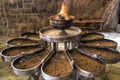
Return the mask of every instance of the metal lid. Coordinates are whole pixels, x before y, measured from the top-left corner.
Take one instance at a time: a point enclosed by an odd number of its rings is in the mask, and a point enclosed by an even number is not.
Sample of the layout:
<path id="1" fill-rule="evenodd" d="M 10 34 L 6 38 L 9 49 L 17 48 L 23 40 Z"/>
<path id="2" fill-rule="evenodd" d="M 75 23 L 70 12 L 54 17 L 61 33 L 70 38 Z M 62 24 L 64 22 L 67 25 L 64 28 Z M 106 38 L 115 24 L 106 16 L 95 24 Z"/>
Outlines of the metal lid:
<path id="1" fill-rule="evenodd" d="M 50 27 L 45 27 L 41 29 L 40 29 L 39 33 L 40 31 L 40 35 L 41 39 L 42 39 L 49 42 L 62 42 L 75 41 L 80 39 L 80 35 L 82 31 L 80 31 L 82 30 L 76 27 L 73 27 L 73 26 L 68 29 L 63 30 L 59 30 L 49 26 Z"/>

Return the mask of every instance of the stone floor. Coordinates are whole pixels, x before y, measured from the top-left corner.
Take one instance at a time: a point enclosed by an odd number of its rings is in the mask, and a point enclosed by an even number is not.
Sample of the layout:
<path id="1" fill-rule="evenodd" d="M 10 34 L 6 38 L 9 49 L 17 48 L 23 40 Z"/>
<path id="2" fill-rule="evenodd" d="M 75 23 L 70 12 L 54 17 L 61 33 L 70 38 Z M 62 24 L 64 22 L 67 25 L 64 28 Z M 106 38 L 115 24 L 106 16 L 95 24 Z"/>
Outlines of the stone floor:
<path id="1" fill-rule="evenodd" d="M 0 59 L 0 80 L 27 80 L 28 78 L 28 76 L 18 76 L 13 73 L 11 67 L 10 68 L 10 63 L 7 63 L 3 62 L 1 58 Z M 120 62 L 115 64 L 109 65 L 107 65 L 106 72 L 108 73 L 106 77 L 109 79 L 107 80 L 120 80 Z M 116 33 L 102 33 L 106 36 L 104 37 L 112 40 L 115 40 L 118 44 L 117 50 L 118 49 L 120 52 L 120 34 Z M 9 39 L 14 37 L 11 37 L 7 36 L 9 37 L 4 36 L 0 36 L 0 50 L 4 49 L 6 47 L 5 44 L 5 42 Z"/>

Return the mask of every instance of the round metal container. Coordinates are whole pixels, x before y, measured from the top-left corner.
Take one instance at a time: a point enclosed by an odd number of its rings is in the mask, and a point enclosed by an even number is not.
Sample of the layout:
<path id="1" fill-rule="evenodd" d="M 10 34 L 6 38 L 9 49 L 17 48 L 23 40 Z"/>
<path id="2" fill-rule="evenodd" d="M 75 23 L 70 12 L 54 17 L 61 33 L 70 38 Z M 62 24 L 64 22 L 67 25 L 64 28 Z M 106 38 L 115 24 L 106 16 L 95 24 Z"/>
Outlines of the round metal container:
<path id="1" fill-rule="evenodd" d="M 31 32 L 25 32 L 27 33 L 22 33 L 20 36 L 24 38 L 32 39 L 35 40 L 40 41 L 39 33 Z"/>
<path id="2" fill-rule="evenodd" d="M 80 43 L 83 45 L 96 47 L 107 47 L 116 49 L 117 47 L 117 43 L 115 41 L 107 39 L 98 39 L 100 40 L 95 40 L 83 42 Z"/>
<path id="3" fill-rule="evenodd" d="M 54 29 L 53 27 L 45 27 L 40 30 L 40 35 L 41 39 L 46 40 L 44 41 L 50 42 L 48 44 L 50 48 L 51 49 L 56 48 L 58 51 L 62 45 L 63 46 L 62 49 L 63 50 L 67 49 L 68 50 L 72 49 L 79 45 L 79 41 L 81 33 L 81 30 L 79 28 L 75 27 L 70 27 L 69 29 L 65 29 L 65 33 L 67 33 L 65 35 L 61 35 L 61 30 Z"/>
<path id="4" fill-rule="evenodd" d="M 69 42 L 78 41 L 80 39 L 80 35 L 82 31 L 80 31 L 82 30 L 76 27 L 70 27 L 70 28 L 65 30 L 66 34 L 64 35 L 60 35 L 61 31 L 61 30 L 54 29 L 53 27 L 45 27 L 41 29 L 40 28 L 39 34 L 40 32 L 40 38 L 48 42 L 67 42 L 71 41 Z"/>
<path id="5" fill-rule="evenodd" d="M 8 40 L 6 43 L 6 45 L 10 47 L 15 46 L 22 46 L 20 45 L 24 46 L 22 45 L 27 46 L 40 44 L 35 40 L 33 40 L 25 38 L 15 38 Z"/>
<path id="6" fill-rule="evenodd" d="M 42 45 L 42 46 L 46 46 L 45 43 L 45 41 L 41 40 L 39 36 L 39 33 L 35 32 L 24 32 L 26 33 L 22 33 L 20 36 L 23 38 L 25 38 L 38 41 L 38 43 Z"/>
<path id="7" fill-rule="evenodd" d="M 72 21 L 73 23 L 74 16 L 70 16 L 70 19 L 69 20 L 65 20 L 65 17 L 64 17 L 60 15 L 54 15 L 56 16 L 51 16 L 49 17 L 50 21 L 50 25 L 54 27 L 56 29 L 64 30 L 70 27 L 71 27 Z"/>
<path id="8" fill-rule="evenodd" d="M 40 67 L 45 58 L 47 58 L 47 56 L 51 53 L 49 50 L 48 51 L 46 51 L 46 49 L 42 49 L 42 50 L 37 51 L 27 55 L 21 56 L 12 61 L 11 66 L 12 66 L 13 70 L 16 75 L 31 75 L 31 74 L 35 74 L 35 73 L 40 71 Z M 27 64 L 25 64 L 26 63 L 26 61 L 29 61 L 30 57 L 32 57 L 31 59 L 32 59 L 30 64 L 29 64 L 31 66 L 34 63 L 35 65 L 33 67 L 30 67 L 30 68 L 25 68 L 25 66 L 29 66 Z M 35 64 L 37 59 L 38 60 L 38 58 L 36 58 L 35 60 L 33 56 L 37 56 L 38 55 L 38 56 L 41 56 L 43 58 L 40 60 L 37 65 Z M 44 56 L 45 57 L 41 56 L 41 54 L 44 54 L 45 53 L 45 51 L 49 53 L 46 53 Z M 19 67 L 21 67 L 21 68 L 16 67 L 16 65 L 18 66 L 19 63 Z M 23 63 L 23 65 L 22 65 L 23 67 L 20 66 Z M 25 62 L 24 64 L 23 62 Z M 47 55 L 45 56 L 45 55 Z M 28 63 L 28 62 L 27 62 Z"/>
<path id="9" fill-rule="evenodd" d="M 70 27 L 72 23 L 73 20 L 71 19 L 69 20 L 50 20 L 50 25 L 57 29 L 62 29 L 63 30 Z M 62 25 L 61 26 L 61 24 L 62 24 Z"/>
<path id="10" fill-rule="evenodd" d="M 120 61 L 120 51 L 119 53 L 116 49 L 103 47 L 98 47 L 86 46 L 82 45 L 80 46 L 79 46 L 77 50 L 84 54 L 88 56 L 101 58 L 103 60 L 107 63 L 109 64 L 116 63 Z M 95 51 L 95 53 L 92 51 L 92 52 L 81 49 L 83 48 L 81 47 L 86 48 L 90 50 L 98 50 L 97 51 L 98 54 L 97 55 Z M 110 56 L 114 56 L 115 54 L 116 56 L 108 59 L 107 57 L 111 55 L 110 54 L 110 53 L 114 54 Z M 106 53 L 107 51 L 106 57 L 102 56 L 102 52 L 99 51 L 103 51 L 103 53 Z"/>
<path id="11" fill-rule="evenodd" d="M 83 35 L 82 34 L 80 41 L 84 42 L 89 41 L 95 40 L 104 39 L 104 35 L 99 33 L 87 33 Z"/>
<path id="12" fill-rule="evenodd" d="M 55 55 L 56 53 L 56 51 L 48 57 L 43 63 L 41 67 L 41 74 L 44 79 L 45 80 L 74 80 L 75 79 L 73 65 L 73 61 L 70 60 L 66 53 L 65 54 L 67 57 L 69 61 L 70 67 L 71 65 L 72 71 L 70 73 L 63 76 L 58 76 L 60 77 L 56 76 L 58 77 L 54 76 L 51 76 L 45 73 L 43 69 Z M 63 50 L 63 52 L 64 52 L 64 51 Z"/>
<path id="13" fill-rule="evenodd" d="M 95 57 L 91 56 L 93 57 L 89 56 L 88 56 L 84 54 L 83 54 L 80 52 L 76 50 L 75 50 L 73 51 L 68 51 L 68 55 L 70 56 L 71 60 L 73 60 L 76 68 L 77 68 L 77 69 L 76 73 L 77 72 L 76 76 L 78 79 L 79 80 L 80 76 L 83 76 L 85 78 L 94 78 L 95 76 L 99 76 L 105 73 L 105 66 L 106 68 L 105 63 L 102 59 Z M 77 65 L 71 55 L 72 54 L 74 54 L 74 51 L 78 52 L 76 53 L 86 57 L 94 60 L 95 61 L 96 61 L 102 65 L 102 68 L 99 70 L 91 72 L 83 69 Z M 86 60 L 85 59 L 85 61 L 86 61 Z M 91 67 L 91 66 L 90 65 L 90 67 Z"/>
<path id="14" fill-rule="evenodd" d="M 39 45 L 31 45 L 31 46 L 14 46 L 14 47 L 9 47 L 3 50 L 3 51 L 1 51 L 1 54 L 3 61 L 5 61 L 5 62 L 11 62 L 13 59 L 15 59 L 16 57 L 22 56 L 26 54 L 29 54 L 37 50 L 41 50 L 42 49 L 42 46 Z M 19 50 L 19 51 L 17 51 L 17 53 L 20 53 L 16 55 L 13 56 L 8 56 L 6 54 L 9 53 L 10 51 Z M 29 50 L 25 52 L 24 51 L 22 51 L 22 49 L 27 50 L 28 48 L 33 48 L 33 50 Z M 16 52 L 16 51 L 15 52 Z"/>

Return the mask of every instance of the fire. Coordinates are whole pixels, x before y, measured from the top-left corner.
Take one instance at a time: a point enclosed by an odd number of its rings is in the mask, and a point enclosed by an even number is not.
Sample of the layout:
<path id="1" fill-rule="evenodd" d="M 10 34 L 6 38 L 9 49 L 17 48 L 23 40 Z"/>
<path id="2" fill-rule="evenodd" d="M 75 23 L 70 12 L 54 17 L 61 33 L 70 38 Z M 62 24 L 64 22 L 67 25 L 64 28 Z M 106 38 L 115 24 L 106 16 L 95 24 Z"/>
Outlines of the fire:
<path id="1" fill-rule="evenodd" d="M 69 20 L 70 19 L 68 13 L 67 14 L 67 9 L 65 5 L 65 3 L 62 3 L 61 9 L 60 10 L 59 15 L 63 16 L 65 19 L 65 20 Z"/>

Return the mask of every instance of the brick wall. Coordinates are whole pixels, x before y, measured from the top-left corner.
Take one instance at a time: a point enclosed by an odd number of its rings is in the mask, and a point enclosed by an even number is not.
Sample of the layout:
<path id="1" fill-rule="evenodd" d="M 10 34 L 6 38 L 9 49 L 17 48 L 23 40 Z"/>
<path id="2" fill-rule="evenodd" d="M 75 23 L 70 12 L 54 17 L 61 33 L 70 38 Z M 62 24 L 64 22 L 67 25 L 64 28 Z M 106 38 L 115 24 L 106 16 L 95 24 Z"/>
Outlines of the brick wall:
<path id="1" fill-rule="evenodd" d="M 104 28 L 104 30 L 109 30 L 116 31 L 116 29 L 118 22 L 118 12 L 117 14 L 118 10 L 118 6 L 119 0 L 112 0 L 112 1 L 108 3 L 107 7 L 102 17 L 105 21 Z"/>
<path id="2" fill-rule="evenodd" d="M 69 10 L 69 14 L 73 15 L 78 18 L 94 19 L 95 18 L 102 18 L 102 16 L 106 9 L 109 2 L 114 1 L 112 0 L 79 0 L 0 0 L 0 34 L 5 35 L 14 35 L 25 32 L 29 31 L 34 32 L 32 31 L 37 31 L 42 27 L 48 26 L 49 24 L 49 19 L 48 21 L 49 16 L 57 14 L 58 10 L 59 9 L 60 9 L 61 2 L 64 1 L 67 5 Z M 106 12 L 105 15 L 107 12 L 106 10 Z"/>

